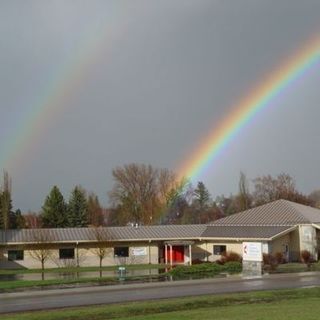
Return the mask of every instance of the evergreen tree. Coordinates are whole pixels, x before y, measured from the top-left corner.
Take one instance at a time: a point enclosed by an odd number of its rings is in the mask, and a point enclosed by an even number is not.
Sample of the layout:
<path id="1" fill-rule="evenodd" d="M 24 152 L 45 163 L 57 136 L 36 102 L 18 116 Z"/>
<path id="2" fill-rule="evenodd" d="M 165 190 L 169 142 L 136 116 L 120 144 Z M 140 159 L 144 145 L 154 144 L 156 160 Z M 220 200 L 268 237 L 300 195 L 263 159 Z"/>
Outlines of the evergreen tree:
<path id="1" fill-rule="evenodd" d="M 197 187 L 194 191 L 195 201 L 199 209 L 200 210 L 202 211 L 208 208 L 210 204 L 210 198 L 211 200 L 210 194 L 208 190 L 203 182 L 199 181 L 197 185 Z"/>
<path id="2" fill-rule="evenodd" d="M 100 204 L 98 197 L 98 196 L 93 193 L 90 193 L 87 200 L 88 208 L 88 218 L 89 224 L 97 227 L 100 226 L 104 225 L 104 222 L 103 209 Z"/>
<path id="3" fill-rule="evenodd" d="M 208 190 L 203 182 L 199 181 L 197 185 L 197 187 L 194 191 L 194 198 L 193 205 L 195 206 L 196 210 L 198 213 L 198 222 L 201 223 L 201 215 L 203 215 L 210 205 L 211 198 L 210 194 Z"/>
<path id="4" fill-rule="evenodd" d="M 20 229 L 25 228 L 26 225 L 24 217 L 22 214 L 20 209 L 18 209 L 14 212 L 11 212 L 10 217 L 10 228 L 13 229 Z"/>
<path id="5" fill-rule="evenodd" d="M 68 224 L 66 210 L 66 205 L 62 194 L 57 186 L 54 186 L 51 190 L 49 195 L 47 197 L 42 208 L 42 216 L 43 226 L 45 227 L 58 228 L 62 228 L 67 226 Z"/>
<path id="6" fill-rule="evenodd" d="M 243 211 L 249 209 L 251 205 L 251 196 L 249 190 L 249 185 L 246 177 L 244 173 L 242 172 L 240 172 L 239 187 L 239 193 L 237 198 L 238 204 L 237 212 L 238 211 Z"/>
<path id="7" fill-rule="evenodd" d="M 84 227 L 88 225 L 88 205 L 85 191 L 81 188 L 82 187 L 76 186 L 72 192 L 70 198 L 67 211 L 68 213 L 68 226 L 73 227 Z"/>
<path id="8" fill-rule="evenodd" d="M 8 172 L 4 171 L 3 178 L 3 184 L 2 189 L 0 193 L 0 228 L 5 229 L 5 230 L 9 228 L 10 222 L 10 215 L 12 211 L 11 187 L 11 180 L 9 176 Z"/>

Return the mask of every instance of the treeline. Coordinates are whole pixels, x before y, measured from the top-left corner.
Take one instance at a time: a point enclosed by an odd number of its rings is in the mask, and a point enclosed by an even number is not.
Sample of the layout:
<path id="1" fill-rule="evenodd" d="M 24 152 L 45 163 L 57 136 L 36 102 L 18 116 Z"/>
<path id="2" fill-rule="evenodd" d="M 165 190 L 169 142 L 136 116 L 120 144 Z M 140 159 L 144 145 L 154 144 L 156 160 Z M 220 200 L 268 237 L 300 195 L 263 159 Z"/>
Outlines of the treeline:
<path id="1" fill-rule="evenodd" d="M 136 224 L 142 225 L 165 224 L 189 224 L 208 223 L 220 218 L 279 199 L 284 199 L 320 208 L 320 190 L 316 190 L 309 195 L 305 195 L 298 191 L 294 180 L 289 174 L 280 174 L 275 177 L 269 175 L 258 177 L 250 181 L 246 178 L 245 174 L 240 173 L 238 189 L 237 194 L 226 196 L 222 195 L 213 199 L 204 183 L 200 181 L 195 187 L 186 178 L 180 178 L 173 172 L 166 169 L 155 168 L 150 165 L 138 164 L 128 164 L 114 169 L 112 173 L 114 184 L 112 189 L 109 193 L 110 206 L 107 210 L 101 206 L 98 197 L 93 193 L 89 193 L 80 186 L 76 186 L 71 192 L 69 197 L 66 201 L 57 185 L 53 187 L 46 198 L 39 213 L 30 212 L 22 215 L 20 210 L 12 211 L 11 186 L 11 180 L 7 172 L 4 172 L 0 193 L 0 229 L 48 227 L 53 228 L 99 226 L 111 225 L 116 226 Z"/>
<path id="2" fill-rule="evenodd" d="M 68 201 L 66 201 L 58 187 L 54 186 L 46 198 L 40 212 L 29 212 L 23 215 L 19 209 L 15 211 L 12 210 L 11 179 L 6 171 L 4 172 L 2 184 L 0 188 L 0 229 L 43 228 L 47 227 L 52 228 L 77 227 L 96 226 L 101 226 L 105 225 L 106 211 L 100 204 L 98 197 L 93 193 L 88 193 L 81 186 L 76 186 L 71 192 Z"/>

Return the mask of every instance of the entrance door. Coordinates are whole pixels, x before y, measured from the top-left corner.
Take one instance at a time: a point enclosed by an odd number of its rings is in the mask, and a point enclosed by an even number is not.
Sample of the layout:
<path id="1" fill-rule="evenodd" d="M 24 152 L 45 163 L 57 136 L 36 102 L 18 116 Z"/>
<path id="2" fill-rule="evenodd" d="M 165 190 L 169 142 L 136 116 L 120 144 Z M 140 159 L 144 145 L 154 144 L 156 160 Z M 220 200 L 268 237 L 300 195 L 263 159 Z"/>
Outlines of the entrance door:
<path id="1" fill-rule="evenodd" d="M 184 263 L 184 246 L 172 246 L 172 257 L 173 263 Z M 170 262 L 170 248 L 168 245 L 167 254 L 167 260 L 169 264 Z M 165 258 L 165 249 L 164 247 L 163 255 Z"/>

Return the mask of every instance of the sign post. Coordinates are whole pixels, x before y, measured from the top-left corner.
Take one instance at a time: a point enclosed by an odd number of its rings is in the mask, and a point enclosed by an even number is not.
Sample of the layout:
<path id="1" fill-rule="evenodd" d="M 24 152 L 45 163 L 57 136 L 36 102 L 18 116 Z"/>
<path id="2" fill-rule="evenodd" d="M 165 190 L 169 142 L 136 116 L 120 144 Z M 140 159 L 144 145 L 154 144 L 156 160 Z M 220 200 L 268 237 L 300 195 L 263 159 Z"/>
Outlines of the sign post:
<path id="1" fill-rule="evenodd" d="M 260 242 L 243 242 L 242 250 L 243 252 L 243 274 L 247 276 L 261 276 L 262 274 L 263 255 L 262 254 L 262 243 Z"/>

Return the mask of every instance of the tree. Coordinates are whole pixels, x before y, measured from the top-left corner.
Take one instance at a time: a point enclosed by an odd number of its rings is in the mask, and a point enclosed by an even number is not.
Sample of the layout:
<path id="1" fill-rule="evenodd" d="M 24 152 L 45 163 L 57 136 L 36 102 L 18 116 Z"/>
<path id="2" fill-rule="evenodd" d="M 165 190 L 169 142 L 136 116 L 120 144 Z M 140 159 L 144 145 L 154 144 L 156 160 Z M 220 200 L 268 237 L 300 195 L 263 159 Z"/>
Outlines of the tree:
<path id="1" fill-rule="evenodd" d="M 211 198 L 210 194 L 208 190 L 203 182 L 199 181 L 197 185 L 197 187 L 194 191 L 194 198 L 193 205 L 197 213 L 198 217 L 198 223 L 201 223 L 201 217 L 209 207 Z"/>
<path id="2" fill-rule="evenodd" d="M 20 229 L 25 228 L 26 224 L 26 222 L 24 217 L 22 214 L 20 209 L 15 210 L 17 211 L 11 212 L 10 217 L 10 228 L 13 229 Z"/>
<path id="3" fill-rule="evenodd" d="M 87 200 L 88 211 L 88 215 L 89 225 L 96 226 L 96 227 L 105 225 L 104 224 L 104 218 L 103 209 L 100 204 L 98 197 L 98 196 L 93 193 L 90 193 Z"/>
<path id="4" fill-rule="evenodd" d="M 1 189 L 0 190 L 0 228 L 7 229 L 10 227 L 10 215 L 12 211 L 11 187 L 12 183 L 11 184 L 11 179 L 7 171 L 3 171 L 3 184 Z"/>
<path id="5" fill-rule="evenodd" d="M 280 199 L 283 199 L 296 202 L 307 205 L 311 205 L 312 201 L 298 191 L 297 191 L 294 179 L 288 174 L 283 173 L 274 178 L 270 175 L 259 177 L 254 180 L 254 188 L 253 197 L 254 205 L 256 206 Z"/>
<path id="6" fill-rule="evenodd" d="M 57 186 L 54 186 L 47 197 L 44 204 L 42 208 L 42 214 L 41 216 L 44 227 L 57 228 L 62 228 L 67 226 L 68 224 L 67 213 L 66 215 L 67 208 L 62 194 Z"/>
<path id="7" fill-rule="evenodd" d="M 41 228 L 42 226 L 42 221 L 41 216 L 37 213 L 30 211 L 23 215 L 25 223 L 25 228 L 32 229 Z"/>
<path id="8" fill-rule="evenodd" d="M 44 280 L 44 274 L 45 264 L 52 256 L 52 252 L 51 248 L 52 244 L 52 240 L 47 230 L 43 229 L 33 229 L 32 232 L 32 242 L 33 244 L 31 250 L 30 249 L 30 254 L 33 258 L 41 263 L 42 275 L 42 280 Z"/>
<path id="9" fill-rule="evenodd" d="M 135 223 L 147 225 L 157 223 L 162 215 L 170 204 L 170 193 L 175 192 L 180 192 L 183 179 L 179 180 L 173 173 L 166 169 L 158 169 L 154 168 L 150 165 L 138 164 L 129 164 L 122 167 L 115 168 L 112 173 L 115 183 L 113 188 L 109 195 L 114 209 L 114 214 L 117 215 L 116 219 L 120 224 Z"/>
<path id="10" fill-rule="evenodd" d="M 86 193 L 81 187 L 77 186 L 76 186 L 72 192 L 70 198 L 67 209 L 68 226 L 71 227 L 84 227 L 88 225 L 88 207 Z"/>
<path id="11" fill-rule="evenodd" d="M 320 190 L 318 189 L 319 190 L 314 190 L 314 191 L 310 193 L 308 197 L 312 203 L 312 207 L 313 206 L 317 208 L 320 208 Z"/>
<path id="12" fill-rule="evenodd" d="M 228 216 L 233 214 L 239 212 L 237 208 L 237 196 L 230 194 L 230 196 L 228 197 L 223 196 L 225 195 L 217 196 L 215 200 L 215 204 L 217 207 L 221 212 L 223 216 Z"/>
<path id="13" fill-rule="evenodd" d="M 239 187 L 239 196 L 238 194 L 239 202 L 239 208 L 241 212 L 250 208 L 251 198 L 251 196 L 249 190 L 249 184 L 245 175 L 243 172 L 240 172 Z"/>
<path id="14" fill-rule="evenodd" d="M 95 246 L 92 250 L 93 253 L 99 258 L 100 276 L 101 278 L 102 276 L 102 269 L 101 271 L 103 260 L 111 250 L 111 246 L 110 244 L 111 238 L 106 229 L 107 228 L 100 227 L 96 227 L 92 230 L 94 231 L 94 235 L 96 242 Z"/>

